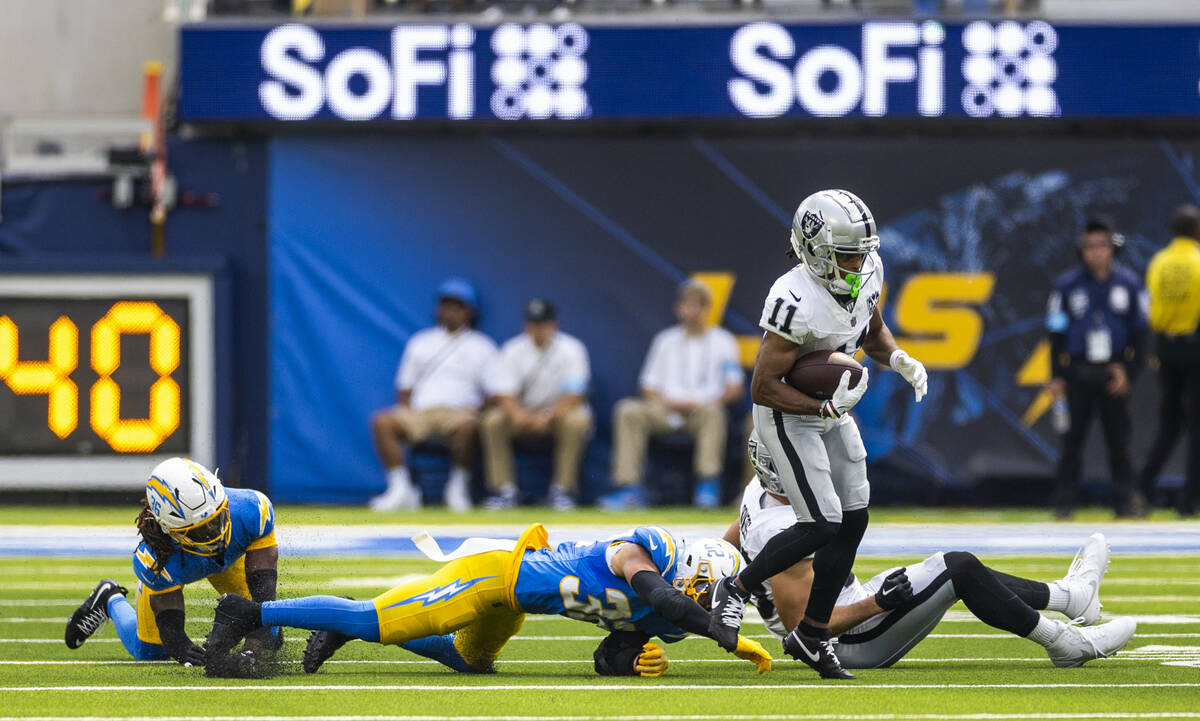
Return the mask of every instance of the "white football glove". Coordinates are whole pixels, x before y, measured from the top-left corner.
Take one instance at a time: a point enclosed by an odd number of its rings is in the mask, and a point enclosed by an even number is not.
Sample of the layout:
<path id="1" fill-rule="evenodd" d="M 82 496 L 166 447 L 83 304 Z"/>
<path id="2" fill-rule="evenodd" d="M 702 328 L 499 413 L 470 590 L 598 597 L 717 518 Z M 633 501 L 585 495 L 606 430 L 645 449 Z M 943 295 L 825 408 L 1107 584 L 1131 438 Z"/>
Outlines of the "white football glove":
<path id="1" fill-rule="evenodd" d="M 858 382 L 853 388 L 849 387 L 851 373 L 848 369 L 842 375 L 838 386 L 833 395 L 832 399 L 825 401 L 820 410 L 820 417 L 838 419 L 856 405 L 865 393 L 868 381 L 868 368 L 863 368 L 861 377 Z"/>
<path id="2" fill-rule="evenodd" d="M 889 358 L 889 366 L 896 371 L 914 388 L 915 402 L 919 403 L 927 393 L 928 383 L 928 374 L 923 364 L 910 356 L 907 352 L 901 349 L 896 349 Z"/>

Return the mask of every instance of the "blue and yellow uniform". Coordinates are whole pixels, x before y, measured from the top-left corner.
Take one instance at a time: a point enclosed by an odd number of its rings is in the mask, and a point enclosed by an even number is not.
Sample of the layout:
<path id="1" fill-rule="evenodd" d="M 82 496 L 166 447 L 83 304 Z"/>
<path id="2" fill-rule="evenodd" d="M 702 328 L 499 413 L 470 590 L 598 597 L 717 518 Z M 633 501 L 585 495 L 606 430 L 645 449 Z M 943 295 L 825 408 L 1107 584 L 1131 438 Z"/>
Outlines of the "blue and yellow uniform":
<path id="1" fill-rule="evenodd" d="M 608 565 L 612 555 L 624 542 L 642 546 L 650 555 L 655 566 L 668 583 L 674 583 L 677 566 L 678 543 L 668 532 L 659 527 L 637 527 L 627 534 L 587 544 L 566 542 L 553 549 L 543 549 L 526 552 L 522 560 L 515 588 L 515 601 L 526 613 L 555 614 L 593 623 L 609 631 L 639 631 L 672 642 L 682 639 L 687 633 L 663 619 L 630 587 L 626 580 L 614 574 Z"/>
<path id="2" fill-rule="evenodd" d="M 369 601 L 353 601 L 324 595 L 262 603 L 261 620 L 265 626 L 284 626 L 333 631 L 373 642 L 401 645 L 411 651 L 427 655 L 460 670 L 489 670 L 508 639 L 520 630 L 526 613 L 555 614 L 595 623 L 609 630 L 639 630 L 671 642 L 681 639 L 686 633 L 658 616 L 625 581 L 610 570 L 608 560 L 619 545 L 632 542 L 645 548 L 668 583 L 675 579 L 679 544 L 667 531 L 654 527 L 638 527 L 628 534 L 589 544 L 565 543 L 550 549 L 546 529 L 537 523 L 525 529 L 512 550 L 491 550 L 451 560 L 430 576 L 397 586 Z M 453 644 L 453 659 L 435 650 L 438 645 Z"/>
<path id="3" fill-rule="evenodd" d="M 146 660 L 167 658 L 150 603 L 151 596 L 180 590 L 185 585 L 206 579 L 218 593 L 234 593 L 250 598 L 245 569 L 245 554 L 249 551 L 276 546 L 273 505 L 265 495 L 257 491 L 245 489 L 226 489 L 231 530 L 226 550 L 222 556 L 201 555 L 183 550 L 172 555 L 158 574 L 152 572 L 156 558 L 145 542 L 140 543 L 133 555 L 133 568 L 139 582 L 136 604 L 136 635 L 132 633 L 130 615 L 111 607 L 125 601 L 122 597 L 111 602 L 109 612 L 117 626 L 119 635 L 127 650 L 137 658 Z"/>

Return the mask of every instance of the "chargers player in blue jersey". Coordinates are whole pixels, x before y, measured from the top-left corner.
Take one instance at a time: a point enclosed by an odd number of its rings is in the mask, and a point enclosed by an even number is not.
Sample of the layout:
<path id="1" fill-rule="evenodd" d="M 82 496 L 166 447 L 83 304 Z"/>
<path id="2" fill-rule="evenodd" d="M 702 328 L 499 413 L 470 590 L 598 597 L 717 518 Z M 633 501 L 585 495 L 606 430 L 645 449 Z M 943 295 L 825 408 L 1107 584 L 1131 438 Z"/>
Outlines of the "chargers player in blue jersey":
<path id="1" fill-rule="evenodd" d="M 214 664 L 246 634 L 266 626 L 287 626 L 315 630 L 305 653 L 304 668 L 312 673 L 341 645 L 354 638 L 382 644 L 401 644 L 461 672 L 490 672 L 504 644 L 521 629 L 526 613 L 557 614 L 599 625 L 613 633 L 596 652 L 596 668 L 600 673 L 660 675 L 668 663 L 660 647 L 648 641 L 653 636 L 672 643 L 691 633 L 708 636 L 708 613 L 700 604 L 715 581 L 737 571 L 742 565 L 739 553 L 719 538 L 681 545 L 670 533 L 658 527 L 639 527 L 626 534 L 593 543 L 567 542 L 550 549 L 546 529 L 533 523 L 514 544 L 471 538 L 431 576 L 394 587 L 373 599 L 358 601 L 328 595 L 259 603 L 229 593 L 220 599 L 206 647 Z M 771 657 L 759 643 L 741 637 L 732 653 L 755 664 L 760 673 L 770 669 Z"/>
<path id="2" fill-rule="evenodd" d="M 265 494 L 252 490 L 225 488 L 213 472 L 192 460 L 177 457 L 166 460 L 155 467 L 146 483 L 146 496 L 136 522 L 141 540 L 133 555 L 133 568 L 138 581 L 136 607 L 126 599 L 127 590 L 111 579 L 102 580 L 69 619 L 64 637 L 68 648 L 79 648 L 109 617 L 114 621 L 120 640 L 131 655 L 138 660 L 173 659 L 186 666 L 203 666 L 204 652 L 185 632 L 184 586 L 205 579 L 220 593 L 234 593 L 259 602 L 275 599 L 278 553 L 274 532 L 274 509 Z M 264 648 L 277 648 L 282 639 L 278 629 L 263 629 L 248 637 L 245 648 L 253 653 Z"/>

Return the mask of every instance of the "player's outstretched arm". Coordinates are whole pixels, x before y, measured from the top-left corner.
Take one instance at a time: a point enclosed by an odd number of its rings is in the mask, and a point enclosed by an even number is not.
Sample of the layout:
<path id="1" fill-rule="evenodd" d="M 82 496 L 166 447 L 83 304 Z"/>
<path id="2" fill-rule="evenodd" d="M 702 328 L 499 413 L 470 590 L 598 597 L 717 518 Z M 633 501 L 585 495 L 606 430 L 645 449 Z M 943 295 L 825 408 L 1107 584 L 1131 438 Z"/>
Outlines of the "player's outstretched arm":
<path id="1" fill-rule="evenodd" d="M 710 614 L 697 603 L 666 582 L 647 551 L 637 544 L 625 543 L 614 555 L 611 565 L 613 571 L 625 578 L 635 592 L 663 618 L 686 632 L 711 638 L 709 631 Z M 760 674 L 771 668 L 771 655 L 755 641 L 739 636 L 736 648 L 732 651 L 736 656 L 755 664 Z"/>
<path id="2" fill-rule="evenodd" d="M 775 333 L 767 331 L 759 348 L 751 383 L 751 396 L 754 403 L 787 413 L 803 415 L 817 415 L 820 411 L 822 402 L 784 383 L 782 379 L 793 367 L 801 354 L 801 347 Z"/>
<path id="3" fill-rule="evenodd" d="M 185 614 L 184 598 L 182 588 L 164 593 L 150 595 L 150 605 L 163 645 L 169 656 L 184 666 L 203 666 L 205 662 L 205 651 L 190 639 L 184 628 Z"/>
<path id="4" fill-rule="evenodd" d="M 920 402 L 926 393 L 928 385 L 928 376 L 924 365 L 899 347 L 894 337 L 882 317 L 881 307 L 876 307 L 862 347 L 867 356 L 879 363 L 896 371 L 913 387 L 916 402 Z"/>

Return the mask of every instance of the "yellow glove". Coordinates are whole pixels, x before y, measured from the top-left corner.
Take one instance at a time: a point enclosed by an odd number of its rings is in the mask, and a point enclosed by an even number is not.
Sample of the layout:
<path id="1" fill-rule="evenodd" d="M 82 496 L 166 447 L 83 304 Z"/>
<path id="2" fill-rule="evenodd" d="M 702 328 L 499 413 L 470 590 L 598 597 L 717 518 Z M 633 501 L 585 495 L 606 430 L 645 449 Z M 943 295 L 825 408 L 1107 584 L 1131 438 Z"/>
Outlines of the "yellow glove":
<path id="1" fill-rule="evenodd" d="M 768 671 L 772 668 L 772 658 L 763 646 L 756 641 L 739 635 L 737 646 L 733 653 L 736 657 L 755 663 L 759 675 Z"/>
<path id="2" fill-rule="evenodd" d="M 669 663 L 664 651 L 656 643 L 649 642 L 644 644 L 642 653 L 635 659 L 634 670 L 643 677 L 659 677 L 667 670 Z"/>

